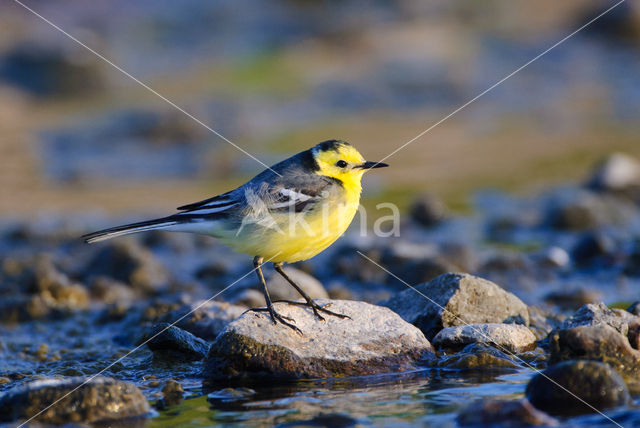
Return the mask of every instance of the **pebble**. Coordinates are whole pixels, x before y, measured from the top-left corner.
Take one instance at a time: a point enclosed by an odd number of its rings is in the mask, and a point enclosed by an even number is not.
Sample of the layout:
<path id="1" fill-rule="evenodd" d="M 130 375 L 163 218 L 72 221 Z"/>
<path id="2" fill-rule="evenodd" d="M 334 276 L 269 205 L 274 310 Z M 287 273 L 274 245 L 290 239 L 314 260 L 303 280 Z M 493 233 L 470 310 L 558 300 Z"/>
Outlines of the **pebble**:
<path id="1" fill-rule="evenodd" d="M 208 343 L 192 334 L 177 327 L 166 323 L 161 323 L 153 326 L 147 331 L 137 344 L 138 345 L 146 342 L 146 344 L 156 357 L 177 359 L 198 360 L 203 359 L 207 352 L 209 347 Z"/>
<path id="2" fill-rule="evenodd" d="M 476 402 L 461 411 L 456 420 L 460 426 L 473 426 L 477 427 L 484 426 L 514 427 L 529 426 L 557 426 L 560 424 L 558 420 L 543 412 L 533 407 L 531 403 L 525 399 L 509 401 L 505 400 L 489 399 L 485 399 Z"/>
<path id="3" fill-rule="evenodd" d="M 246 311 L 247 307 L 228 303 L 215 301 L 198 301 L 188 305 L 184 305 L 167 313 L 163 314 L 156 318 L 156 322 L 162 322 L 173 324 L 177 327 L 205 340 L 209 341 L 215 339 L 220 332 L 232 321 L 236 319 Z"/>

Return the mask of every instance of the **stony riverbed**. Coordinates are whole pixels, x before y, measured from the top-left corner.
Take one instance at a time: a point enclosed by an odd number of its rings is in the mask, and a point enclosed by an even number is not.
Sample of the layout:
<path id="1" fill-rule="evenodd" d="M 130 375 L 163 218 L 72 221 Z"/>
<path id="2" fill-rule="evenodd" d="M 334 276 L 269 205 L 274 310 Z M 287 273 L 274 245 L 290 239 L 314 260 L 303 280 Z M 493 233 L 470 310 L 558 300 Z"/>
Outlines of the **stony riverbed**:
<path id="1" fill-rule="evenodd" d="M 37 223 L 5 222 L 0 230 L 0 420 L 10 426 L 38 414 L 35 422 L 46 424 L 86 423 L 101 426 L 118 419 L 118 426 L 194 426 L 239 423 L 252 426 L 322 426 L 393 425 L 468 426 L 499 423 L 505 426 L 546 425 L 636 426 L 640 420 L 640 163 L 623 155 L 615 155 L 586 175 L 584 183 L 556 188 L 525 198 L 495 193 L 478 194 L 474 215 L 454 216 L 433 196 L 418 198 L 401 223 L 400 237 L 346 235 L 322 255 L 286 269 L 321 304 L 351 318 L 318 320 L 309 309 L 278 303 L 279 312 L 296 320 L 302 334 L 270 322 L 264 313 L 244 312 L 263 303 L 248 257 L 232 254 L 210 238 L 181 234 L 150 233 L 88 246 L 78 238 L 84 232 L 107 225 L 91 218 L 55 218 Z M 288 285 L 267 269 L 273 299 L 296 299 Z"/>

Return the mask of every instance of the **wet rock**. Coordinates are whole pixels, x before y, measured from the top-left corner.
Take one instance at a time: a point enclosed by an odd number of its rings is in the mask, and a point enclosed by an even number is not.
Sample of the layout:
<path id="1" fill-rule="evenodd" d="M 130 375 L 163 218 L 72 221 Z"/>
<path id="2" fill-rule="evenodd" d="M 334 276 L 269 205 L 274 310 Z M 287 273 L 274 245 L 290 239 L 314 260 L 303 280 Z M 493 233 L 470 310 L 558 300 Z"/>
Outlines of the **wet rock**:
<path id="1" fill-rule="evenodd" d="M 640 352 L 632 348 L 627 338 L 608 325 L 600 325 L 596 326 L 583 326 L 562 330 L 556 330 L 549 335 L 550 364 L 573 359 L 582 359 L 600 361 L 608 364 L 623 377 L 632 393 L 640 393 Z"/>
<path id="2" fill-rule="evenodd" d="M 490 345 L 507 352 L 516 353 L 534 349 L 536 344 L 536 338 L 532 332 L 525 326 L 514 324 L 504 324 L 492 323 L 490 324 L 470 324 L 462 326 L 449 327 L 442 330 L 436 335 L 432 341 L 433 345 L 440 348 L 456 349 L 460 349 L 471 343 L 482 343 Z"/>
<path id="3" fill-rule="evenodd" d="M 433 352 L 433 348 L 420 331 L 403 320 L 389 309 L 358 301 L 332 301 L 319 299 L 318 303 L 322 305 L 331 303 L 330 310 L 350 316 L 350 320 L 327 315 L 325 321 L 318 321 L 308 308 L 278 303 L 275 308 L 281 315 L 293 318 L 302 335 L 281 324 L 274 325 L 265 313 L 249 312 L 227 326 L 213 343 L 205 360 L 204 375 L 209 380 L 229 378 L 254 378 L 258 376 L 271 376 L 291 378 L 316 378 L 363 375 L 406 370 L 415 367 L 416 362 Z"/>
<path id="4" fill-rule="evenodd" d="M 547 268 L 563 268 L 568 267 L 571 261 L 571 257 L 565 249 L 558 247 L 554 246 L 547 249 L 541 253 L 538 261 L 541 266 Z"/>
<path id="5" fill-rule="evenodd" d="M 468 370 L 491 368 L 518 368 L 520 367 L 513 358 L 506 353 L 495 348 L 484 344 L 474 343 L 466 347 L 461 351 L 455 354 L 443 356 L 440 360 L 431 363 L 438 367 L 453 369 L 470 369 Z"/>
<path id="6" fill-rule="evenodd" d="M 487 280 L 467 274 L 448 273 L 438 277 L 427 283 L 421 284 L 412 289 L 403 291 L 382 302 L 381 305 L 388 307 L 397 313 L 404 319 L 421 329 L 427 338 L 432 338 L 443 328 L 467 324 L 486 323 L 515 323 L 529 325 L 529 316 L 527 306 L 513 294 L 506 291 L 497 285 Z"/>
<path id="7" fill-rule="evenodd" d="M 530 402 L 525 399 L 512 401 L 489 399 L 485 399 L 474 403 L 461 411 L 456 420 L 460 426 L 488 426 L 511 427 L 534 426 L 559 426 L 558 420 L 532 406 Z"/>
<path id="8" fill-rule="evenodd" d="M 0 79 L 27 92 L 32 95 L 40 97 L 54 97 L 84 95 L 94 93 L 103 88 L 104 84 L 99 69 L 93 61 L 80 60 L 59 49 L 31 43 L 16 45 L 0 58 Z"/>
<path id="9" fill-rule="evenodd" d="M 159 322 L 174 324 L 177 327 L 205 340 L 213 340 L 229 323 L 237 318 L 247 310 L 247 307 L 232 304 L 224 302 L 210 301 L 200 301 L 188 305 L 184 305 L 177 309 L 162 315 L 155 319 Z M 264 297 L 262 297 L 262 305 L 264 305 Z"/>
<path id="10" fill-rule="evenodd" d="M 526 397 L 535 407 L 552 414 L 565 415 L 572 415 L 595 412 L 604 410 L 608 408 L 624 405 L 630 403 L 630 395 L 621 376 L 610 366 L 601 362 L 582 360 L 570 360 L 552 366 L 532 378 L 526 387 Z"/>
<path id="11" fill-rule="evenodd" d="M 626 260 L 623 269 L 623 274 L 633 277 L 640 277 L 640 240 L 637 239 L 633 242 L 632 247 Z M 640 309 L 639 312 L 637 315 L 640 315 Z"/>
<path id="12" fill-rule="evenodd" d="M 623 224 L 629 221 L 635 214 L 635 208 L 632 203 L 606 194 L 600 194 L 584 190 L 574 190 L 570 192 L 559 193 L 550 201 L 545 218 L 545 223 L 551 227 L 563 230 L 581 230 L 590 229 L 609 224 Z"/>
<path id="13" fill-rule="evenodd" d="M 154 256 L 151 252 L 143 247 L 135 239 L 121 239 L 104 245 L 91 260 L 85 270 L 85 277 L 89 279 L 99 276 L 107 276 L 130 285 L 136 290 L 144 294 L 153 294 L 166 288 L 169 282 L 169 275 L 163 266 Z"/>
<path id="14" fill-rule="evenodd" d="M 137 345 L 144 343 L 154 352 L 154 356 L 165 358 L 199 360 L 205 357 L 209 347 L 208 343 L 186 331 L 166 323 L 161 323 L 153 326 L 146 332 Z"/>
<path id="15" fill-rule="evenodd" d="M 617 311 L 610 309 L 602 302 L 592 304 L 587 304 L 578 309 L 574 314 L 560 325 L 559 329 L 567 329 L 579 326 L 590 326 L 607 325 L 614 328 L 623 335 L 627 335 L 629 322 L 633 321 L 636 318 L 630 314 L 627 315 L 624 311 Z"/>
<path id="16" fill-rule="evenodd" d="M 633 315 L 640 316 L 640 301 L 637 301 L 633 303 L 625 310 Z"/>
<path id="17" fill-rule="evenodd" d="M 322 283 L 312 276 L 298 269 L 287 266 L 283 269 L 291 279 L 295 282 L 313 299 L 321 298 L 324 299 L 328 298 L 329 296 Z M 274 272 L 268 279 L 268 288 L 272 300 L 296 300 L 302 296 L 278 273 Z"/>
<path id="18" fill-rule="evenodd" d="M 47 424 L 91 423 L 132 417 L 143 416 L 150 411 L 147 401 L 140 390 L 134 384 L 110 378 L 98 376 L 92 379 L 83 377 L 73 377 L 62 380 L 56 379 L 39 380 L 17 387 L 6 392 L 0 397 L 0 420 L 5 422 L 29 419 L 60 398 L 56 405 L 52 406 L 37 417 L 36 422 Z M 88 381 L 85 385 L 75 390 L 78 386 Z"/>
<path id="19" fill-rule="evenodd" d="M 163 397 L 157 402 L 155 406 L 157 410 L 162 410 L 168 407 L 176 405 L 181 403 L 183 399 L 184 390 L 180 384 L 180 383 L 170 378 L 165 384 L 162 390 Z"/>
<path id="20" fill-rule="evenodd" d="M 243 306 L 247 308 L 251 308 L 262 307 L 265 305 L 265 301 L 264 294 L 258 290 L 252 289 L 246 289 L 241 292 L 235 296 L 230 299 L 232 303 L 239 306 Z"/>
<path id="21" fill-rule="evenodd" d="M 560 326 L 565 318 L 564 316 L 551 311 L 547 309 L 536 306 L 528 306 L 530 321 L 529 327 L 538 340 L 545 338 L 552 330 Z"/>
<path id="22" fill-rule="evenodd" d="M 631 346 L 636 350 L 640 350 L 640 318 L 631 322 L 628 326 L 628 332 L 627 337 Z"/>
<path id="23" fill-rule="evenodd" d="M 363 283 L 384 283 L 387 277 L 387 273 L 383 270 L 360 255 L 358 251 L 363 253 L 367 257 L 377 263 L 382 263 L 382 258 L 383 250 L 379 248 L 374 248 L 364 249 L 357 245 L 343 245 L 337 249 L 333 255 L 332 260 L 334 260 L 333 266 L 335 274 L 341 275 L 350 280 Z"/>
<path id="24" fill-rule="evenodd" d="M 586 304 L 597 302 L 601 300 L 603 296 L 602 292 L 596 289 L 584 288 L 575 288 L 573 289 L 562 289 L 551 292 L 544 297 L 544 301 L 550 304 L 555 305 L 564 310 L 569 309 L 575 310 Z"/>
<path id="25" fill-rule="evenodd" d="M 611 264 L 615 258 L 619 247 L 612 237 L 602 232 L 589 232 L 582 236 L 575 244 L 571 251 L 572 257 L 576 265 L 580 267 L 607 266 Z"/>
<path id="26" fill-rule="evenodd" d="M 449 210 L 441 199 L 434 195 L 429 194 L 425 194 L 414 200 L 410 207 L 410 215 L 412 220 L 418 224 L 425 227 L 432 227 L 440 223 L 449 216 Z"/>
<path id="27" fill-rule="evenodd" d="M 640 162 L 636 159 L 624 153 L 613 153 L 602 161 L 595 167 L 587 184 L 591 188 L 595 190 L 611 192 L 623 192 L 636 190 L 640 190 Z"/>

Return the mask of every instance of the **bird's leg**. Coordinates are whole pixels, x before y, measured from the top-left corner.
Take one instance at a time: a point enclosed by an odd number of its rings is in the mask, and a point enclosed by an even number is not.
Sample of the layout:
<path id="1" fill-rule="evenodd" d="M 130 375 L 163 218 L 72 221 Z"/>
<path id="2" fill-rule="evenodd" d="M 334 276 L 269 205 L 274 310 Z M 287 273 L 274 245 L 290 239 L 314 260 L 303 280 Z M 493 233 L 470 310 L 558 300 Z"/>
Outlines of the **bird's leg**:
<path id="1" fill-rule="evenodd" d="M 335 316 L 341 318 L 351 318 L 346 315 L 333 312 L 321 306 L 315 302 L 313 300 L 305 291 L 288 276 L 282 267 L 282 263 L 274 263 L 274 268 L 281 276 L 285 278 L 289 284 L 295 288 L 301 296 L 305 299 L 306 303 L 304 303 L 286 300 L 279 300 L 279 302 L 297 305 L 310 307 L 313 311 L 315 316 L 321 320 L 325 318 L 320 315 L 319 311 L 323 312 L 329 315 Z"/>
<path id="2" fill-rule="evenodd" d="M 278 321 L 302 335 L 302 331 L 291 323 L 287 322 L 287 320 L 295 322 L 293 319 L 280 315 L 274 308 L 269 294 L 264 276 L 261 269 L 263 262 L 263 258 L 256 256 L 254 259 L 254 266 L 260 282 L 263 287 L 263 292 L 266 303 L 266 308 L 253 308 L 246 311 L 261 312 L 269 312 L 272 321 L 276 325 Z"/>

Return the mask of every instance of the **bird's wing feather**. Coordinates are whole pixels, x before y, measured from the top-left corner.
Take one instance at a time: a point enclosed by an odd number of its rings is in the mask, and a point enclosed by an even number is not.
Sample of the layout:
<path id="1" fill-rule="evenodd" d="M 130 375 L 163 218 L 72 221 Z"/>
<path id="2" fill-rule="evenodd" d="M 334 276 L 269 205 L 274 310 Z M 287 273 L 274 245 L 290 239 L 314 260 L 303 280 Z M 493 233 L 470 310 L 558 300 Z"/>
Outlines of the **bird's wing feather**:
<path id="1" fill-rule="evenodd" d="M 224 206 L 234 202 L 236 202 L 232 195 L 232 191 L 223 194 L 212 197 L 198 202 L 192 203 L 178 207 L 177 209 L 181 211 L 189 211 L 198 209 L 203 208 L 215 208 Z"/>

